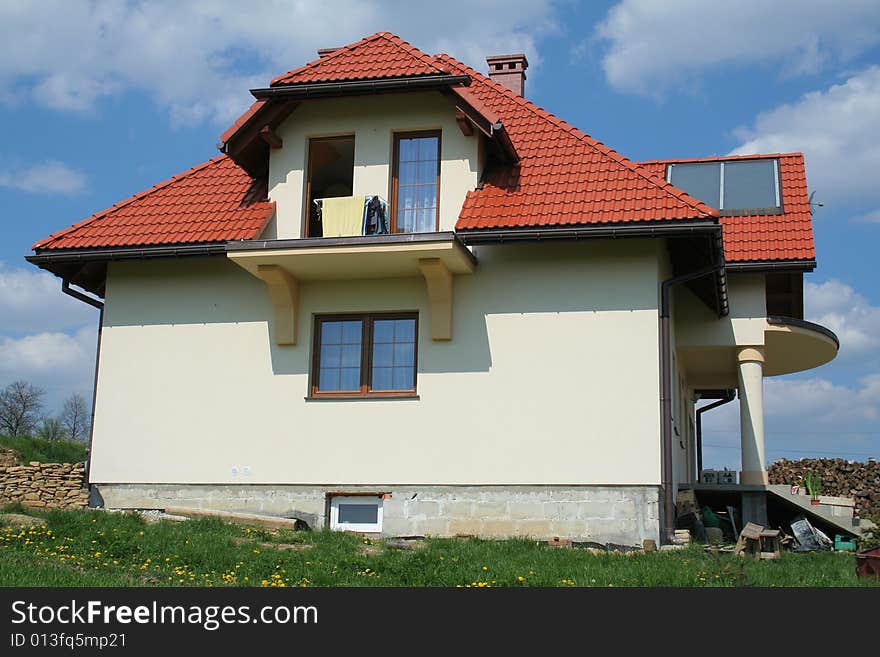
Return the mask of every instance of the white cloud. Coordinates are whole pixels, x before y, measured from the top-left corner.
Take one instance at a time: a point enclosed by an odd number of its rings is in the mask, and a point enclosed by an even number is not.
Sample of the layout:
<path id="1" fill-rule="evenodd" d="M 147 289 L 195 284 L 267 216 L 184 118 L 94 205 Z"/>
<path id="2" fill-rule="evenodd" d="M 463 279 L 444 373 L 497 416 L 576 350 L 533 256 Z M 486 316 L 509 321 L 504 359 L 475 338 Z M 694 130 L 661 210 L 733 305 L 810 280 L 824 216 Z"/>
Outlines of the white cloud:
<path id="1" fill-rule="evenodd" d="M 58 411 L 66 398 L 75 391 L 83 394 L 87 399 L 91 398 L 95 364 L 96 327 L 84 327 L 71 334 L 60 332 L 44 332 L 17 338 L 0 336 L 0 386 L 4 386 L 13 381 L 22 379 L 46 391 L 46 407 L 52 411 Z"/>
<path id="2" fill-rule="evenodd" d="M 805 317 L 828 327 L 836 333 L 841 343 L 839 358 L 844 361 L 852 361 L 856 359 L 861 363 L 865 364 L 880 360 L 880 307 L 872 305 L 868 299 L 849 286 L 835 279 L 819 284 L 805 282 L 804 289 Z"/>
<path id="3" fill-rule="evenodd" d="M 611 9 L 595 32 L 599 40 L 609 45 L 602 65 L 609 83 L 619 90 L 658 96 L 671 86 L 692 84 L 704 72 L 742 64 L 768 64 L 785 76 L 818 71 L 828 64 L 847 60 L 880 41 L 880 4 L 873 0 L 790 0 L 786 1 L 740 0 L 734 3 L 710 2 L 703 0 L 622 0 Z"/>
<path id="4" fill-rule="evenodd" d="M 826 90 L 810 92 L 794 103 L 782 105 L 759 115 L 751 127 L 737 129 L 735 133 L 741 143 L 732 153 L 804 151 L 809 185 L 818 192 L 818 200 L 838 199 L 851 201 L 858 196 L 861 200 L 880 201 L 880 188 L 877 184 L 877 172 L 880 168 L 880 143 L 874 137 L 880 133 L 880 66 L 873 66 Z"/>
<path id="5" fill-rule="evenodd" d="M 43 162 L 20 168 L 14 168 L 7 166 L 0 170 L 0 187 L 9 188 L 34 193 L 74 194 L 85 190 L 87 178 L 84 174 L 56 160 L 48 160 Z"/>
<path id="6" fill-rule="evenodd" d="M 87 324 L 96 324 L 98 312 L 93 308 L 62 293 L 60 279 L 46 272 L 34 268 L 12 268 L 0 261 L 0 332 L 7 334 L 12 333 L 42 333 L 80 327 Z"/>
<path id="7" fill-rule="evenodd" d="M 180 3 L 169 0 L 124 3 L 109 0 L 81 3 L 48 0 L 40 3 L 0 3 L 0 19 L 5 37 L 0 42 L 0 100 L 15 97 L 18 89 L 40 104 L 60 110 L 91 112 L 101 98 L 129 90 L 145 92 L 177 122 L 229 121 L 249 103 L 248 87 L 267 85 L 269 78 L 315 58 L 316 48 L 343 45 L 377 31 L 392 31 L 427 51 L 444 50 L 482 69 L 485 55 L 500 52 L 526 51 L 533 66 L 539 63 L 535 46 L 536 38 L 555 29 L 551 0 L 512 0 L 475 3 L 458 0 L 415 7 L 407 1 L 339 0 L 310 3 L 288 0 L 252 3 L 230 0 Z"/>
<path id="8" fill-rule="evenodd" d="M 880 374 L 870 374 L 849 385 L 838 384 L 821 377 L 801 379 L 789 378 L 769 378 L 764 381 L 765 447 L 767 458 L 771 462 L 779 458 L 836 457 L 864 460 L 869 456 L 880 457 L 880 438 L 876 434 L 877 423 L 880 418 Z M 737 401 L 706 413 L 703 417 L 704 467 L 728 467 L 739 470 L 741 457 L 739 405 Z"/>

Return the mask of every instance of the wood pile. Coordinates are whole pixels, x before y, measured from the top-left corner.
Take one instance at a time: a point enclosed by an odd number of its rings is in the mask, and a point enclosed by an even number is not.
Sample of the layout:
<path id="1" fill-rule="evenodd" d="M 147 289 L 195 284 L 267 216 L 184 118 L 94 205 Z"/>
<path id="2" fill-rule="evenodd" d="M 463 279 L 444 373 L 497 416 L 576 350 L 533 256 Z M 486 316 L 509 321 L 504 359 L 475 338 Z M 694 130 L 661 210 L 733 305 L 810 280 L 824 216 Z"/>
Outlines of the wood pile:
<path id="1" fill-rule="evenodd" d="M 880 515 L 880 464 L 876 461 L 860 462 L 826 458 L 828 459 L 802 459 L 793 461 L 782 459 L 773 463 L 768 470 L 770 484 L 802 485 L 804 475 L 811 471 L 815 473 L 822 479 L 822 495 L 849 497 L 855 498 L 856 514 L 864 518 Z"/>

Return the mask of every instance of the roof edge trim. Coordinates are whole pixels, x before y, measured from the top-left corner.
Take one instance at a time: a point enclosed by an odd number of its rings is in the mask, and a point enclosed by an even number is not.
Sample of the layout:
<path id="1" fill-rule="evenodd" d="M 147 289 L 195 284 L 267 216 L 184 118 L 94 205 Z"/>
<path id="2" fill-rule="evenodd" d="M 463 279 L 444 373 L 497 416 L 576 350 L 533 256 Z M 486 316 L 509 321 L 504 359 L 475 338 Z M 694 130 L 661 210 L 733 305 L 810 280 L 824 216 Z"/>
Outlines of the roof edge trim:
<path id="1" fill-rule="evenodd" d="M 295 84 L 282 86 L 250 89 L 251 94 L 258 100 L 270 98 L 299 98 L 326 97 L 375 93 L 382 93 L 414 89 L 430 89 L 461 85 L 468 86 L 471 80 L 469 75 L 421 75 L 410 77 L 345 81 L 339 82 Z"/>

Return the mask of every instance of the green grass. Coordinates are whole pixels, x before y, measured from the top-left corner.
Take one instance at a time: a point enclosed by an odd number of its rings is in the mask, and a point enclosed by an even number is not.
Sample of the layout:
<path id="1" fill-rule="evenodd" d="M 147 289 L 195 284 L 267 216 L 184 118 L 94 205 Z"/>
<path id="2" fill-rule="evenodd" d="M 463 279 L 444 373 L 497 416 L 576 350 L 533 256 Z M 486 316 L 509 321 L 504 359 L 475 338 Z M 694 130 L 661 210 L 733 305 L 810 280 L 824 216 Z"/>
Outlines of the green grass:
<path id="1" fill-rule="evenodd" d="M 0 527 L 0 586 L 547 586 L 674 586 L 858 586 L 872 583 L 855 577 L 854 555 L 841 553 L 785 554 L 779 561 L 764 561 L 707 553 L 697 547 L 672 553 L 653 553 L 630 556 L 553 548 L 528 540 L 491 541 L 455 539 L 428 539 L 424 549 L 407 551 L 388 548 L 383 541 L 326 531 L 311 532 L 267 531 L 233 525 L 212 519 L 146 524 L 138 515 L 83 511 L 43 512 L 44 525 L 32 528 Z M 266 543 L 296 545 L 304 549 L 279 549 Z"/>
<path id="2" fill-rule="evenodd" d="M 80 441 L 65 440 L 53 441 L 28 437 L 10 437 L 0 436 L 0 446 L 11 448 L 19 453 L 24 464 L 33 461 L 45 463 L 77 463 L 86 460 L 86 444 Z"/>

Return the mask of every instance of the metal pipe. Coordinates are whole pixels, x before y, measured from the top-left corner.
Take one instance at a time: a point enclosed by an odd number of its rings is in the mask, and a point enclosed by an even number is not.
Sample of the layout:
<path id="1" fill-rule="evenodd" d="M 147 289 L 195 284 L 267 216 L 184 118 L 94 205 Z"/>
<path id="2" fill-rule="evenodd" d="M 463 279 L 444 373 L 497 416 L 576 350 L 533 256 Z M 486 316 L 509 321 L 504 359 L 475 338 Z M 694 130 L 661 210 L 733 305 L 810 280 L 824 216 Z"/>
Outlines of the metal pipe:
<path id="1" fill-rule="evenodd" d="M 662 484 L 664 492 L 664 538 L 667 543 L 671 543 L 674 537 L 675 524 L 674 492 L 672 488 L 672 472 L 673 468 L 672 447 L 672 418 L 671 395 L 672 386 L 671 369 L 670 306 L 671 290 L 673 286 L 724 271 L 723 261 L 713 265 L 663 281 L 661 285 L 660 320 L 659 334 L 660 340 L 659 350 L 661 383 L 660 390 L 661 416 L 661 441 L 663 453 L 662 470 Z"/>
<path id="2" fill-rule="evenodd" d="M 702 415 L 703 413 L 729 403 L 735 399 L 735 393 L 733 389 L 726 389 L 722 398 L 712 403 L 697 409 L 695 422 L 696 428 L 697 479 L 698 482 L 702 470 Z"/>
<path id="3" fill-rule="evenodd" d="M 89 438 L 88 455 L 85 466 L 85 480 L 88 485 L 91 493 L 90 474 L 96 405 L 96 399 L 98 379 L 98 370 L 100 358 L 103 319 L 105 304 L 91 297 L 71 288 L 67 279 L 62 279 L 62 292 L 74 298 L 99 309 L 99 315 L 93 383 L 93 390 L 89 432 Z"/>
<path id="4" fill-rule="evenodd" d="M 96 299 L 71 288 L 70 288 L 68 279 L 62 279 L 62 292 L 74 298 L 90 305 L 103 311 L 104 303 Z"/>

